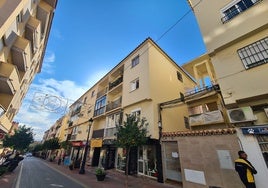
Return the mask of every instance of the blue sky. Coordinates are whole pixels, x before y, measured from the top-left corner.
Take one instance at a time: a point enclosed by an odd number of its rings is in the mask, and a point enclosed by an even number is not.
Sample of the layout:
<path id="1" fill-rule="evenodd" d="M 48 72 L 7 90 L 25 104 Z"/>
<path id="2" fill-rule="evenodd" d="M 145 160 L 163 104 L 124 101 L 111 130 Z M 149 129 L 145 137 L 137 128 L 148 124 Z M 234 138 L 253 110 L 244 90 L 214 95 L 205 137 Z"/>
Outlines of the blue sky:
<path id="1" fill-rule="evenodd" d="M 68 106 L 77 99 L 148 37 L 152 38 L 179 66 L 205 53 L 206 51 L 196 20 L 186 0 L 86 0 L 81 0 L 74 3 L 67 1 L 59 0 L 55 13 L 53 24 L 51 30 L 41 73 L 37 74 L 24 100 L 21 108 L 14 120 L 21 124 L 32 127 L 35 134 L 35 140 L 41 140 L 45 131 L 67 112 Z"/>

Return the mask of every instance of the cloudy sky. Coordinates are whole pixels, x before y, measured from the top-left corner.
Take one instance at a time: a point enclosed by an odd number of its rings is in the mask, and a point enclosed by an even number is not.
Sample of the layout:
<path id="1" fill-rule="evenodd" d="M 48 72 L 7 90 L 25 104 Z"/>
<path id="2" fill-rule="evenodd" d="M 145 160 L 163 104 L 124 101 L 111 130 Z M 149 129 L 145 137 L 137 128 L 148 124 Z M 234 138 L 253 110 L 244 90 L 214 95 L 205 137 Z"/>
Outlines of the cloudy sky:
<path id="1" fill-rule="evenodd" d="M 55 122 L 58 119 L 68 112 L 68 106 L 71 104 L 91 87 L 102 77 L 148 37 L 151 37 L 179 66 L 205 53 L 205 47 L 195 18 L 186 0 L 96 0 L 87 0 L 71 1 L 65 0 L 58 2 L 50 35 L 42 70 L 35 78 L 24 100 L 21 108 L 14 120 L 22 124 L 33 128 L 36 140 L 41 140 L 45 131 L 51 127 Z"/>

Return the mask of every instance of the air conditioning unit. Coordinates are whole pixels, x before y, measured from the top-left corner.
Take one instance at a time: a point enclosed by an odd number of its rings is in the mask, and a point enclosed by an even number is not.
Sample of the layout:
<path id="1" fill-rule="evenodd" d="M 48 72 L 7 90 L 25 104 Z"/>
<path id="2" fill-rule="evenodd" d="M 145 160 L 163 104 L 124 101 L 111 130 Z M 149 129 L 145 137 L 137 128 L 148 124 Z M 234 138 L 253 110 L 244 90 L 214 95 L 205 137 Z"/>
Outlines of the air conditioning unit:
<path id="1" fill-rule="evenodd" d="M 264 111 L 268 119 L 268 108 L 264 108 Z"/>
<path id="2" fill-rule="evenodd" d="M 256 120 L 255 114 L 254 116 L 252 109 L 250 108 L 252 107 L 242 107 L 238 108 L 227 110 L 227 114 L 230 121 L 230 123 L 236 123 L 252 121 Z"/>

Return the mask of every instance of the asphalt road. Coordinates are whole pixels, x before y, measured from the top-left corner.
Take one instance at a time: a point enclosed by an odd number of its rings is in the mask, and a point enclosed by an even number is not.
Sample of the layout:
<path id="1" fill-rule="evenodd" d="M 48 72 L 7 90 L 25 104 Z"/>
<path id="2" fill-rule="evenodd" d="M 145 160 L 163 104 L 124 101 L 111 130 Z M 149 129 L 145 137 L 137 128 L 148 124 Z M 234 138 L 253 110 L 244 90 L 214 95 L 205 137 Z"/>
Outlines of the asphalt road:
<path id="1" fill-rule="evenodd" d="M 33 157 L 27 157 L 20 163 L 22 163 L 19 172 L 17 179 L 15 188 L 58 188 L 62 187 L 67 188 L 83 188 L 84 186 L 82 185 L 77 181 L 71 177 L 63 174 L 61 172 L 51 168 L 44 162 Z"/>

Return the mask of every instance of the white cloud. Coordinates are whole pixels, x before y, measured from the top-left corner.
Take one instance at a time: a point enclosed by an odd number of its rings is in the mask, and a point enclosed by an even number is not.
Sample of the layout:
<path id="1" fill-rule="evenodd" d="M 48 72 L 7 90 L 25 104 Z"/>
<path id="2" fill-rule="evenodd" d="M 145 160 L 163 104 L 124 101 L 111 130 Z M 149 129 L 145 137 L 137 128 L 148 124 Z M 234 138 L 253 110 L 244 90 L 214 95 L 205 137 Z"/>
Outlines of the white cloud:
<path id="1" fill-rule="evenodd" d="M 42 140 L 44 132 L 50 128 L 56 121 L 58 119 L 64 115 L 68 111 L 68 106 L 72 103 L 78 98 L 86 91 L 84 86 L 80 86 L 76 85 L 73 81 L 66 80 L 62 81 L 58 81 L 52 78 L 50 79 L 40 79 L 37 83 L 33 83 L 30 88 L 28 92 L 18 113 L 15 118 L 15 121 L 19 122 L 20 124 L 32 127 L 35 135 L 35 140 Z M 55 111 L 47 104 L 46 99 L 54 99 L 54 98 L 62 100 L 63 109 L 59 111 L 59 110 Z M 44 96 L 48 96 L 45 99 Z"/>
<path id="2" fill-rule="evenodd" d="M 38 141 L 42 140 L 45 131 L 49 129 L 52 125 L 68 111 L 68 107 L 87 91 L 91 87 L 105 75 L 108 71 L 101 71 L 94 73 L 88 75 L 91 75 L 87 80 L 86 84 L 82 86 L 77 85 L 74 81 L 66 80 L 60 81 L 52 78 L 48 79 L 40 79 L 32 83 L 28 92 L 19 111 L 14 120 L 18 122 L 22 125 L 28 126 L 32 128 L 35 135 L 34 138 Z M 53 104 L 48 105 L 48 101 L 53 98 L 52 104 L 55 98 L 61 102 L 54 105 L 61 105 L 61 108 L 54 107 L 58 110 L 53 110 Z"/>
<path id="3" fill-rule="evenodd" d="M 45 55 L 44 60 L 42 67 L 42 72 L 46 73 L 51 74 L 54 72 L 54 66 L 53 68 L 52 63 L 54 63 L 56 58 L 55 55 L 55 53 L 51 51 L 47 51 Z"/>

